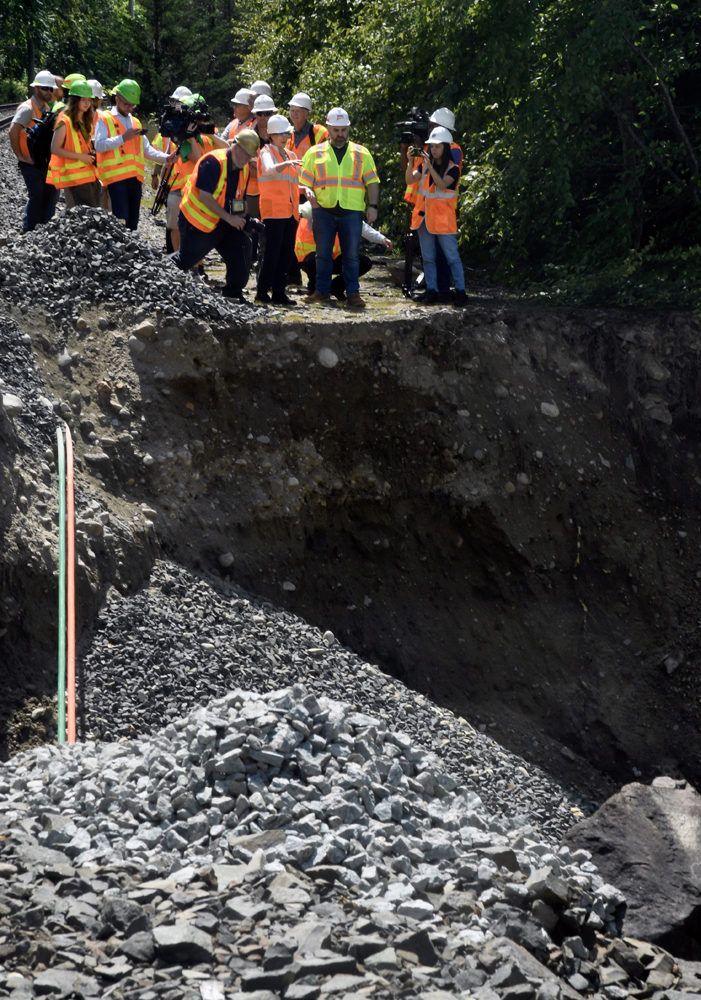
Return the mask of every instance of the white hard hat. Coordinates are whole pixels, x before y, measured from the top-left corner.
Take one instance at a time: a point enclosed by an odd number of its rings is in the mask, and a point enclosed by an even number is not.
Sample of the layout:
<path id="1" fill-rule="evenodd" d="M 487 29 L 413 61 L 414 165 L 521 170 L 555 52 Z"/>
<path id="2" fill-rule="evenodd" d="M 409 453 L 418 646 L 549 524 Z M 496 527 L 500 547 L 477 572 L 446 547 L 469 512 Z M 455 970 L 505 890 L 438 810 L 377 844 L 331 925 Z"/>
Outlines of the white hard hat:
<path id="1" fill-rule="evenodd" d="M 185 86 L 178 86 L 171 95 L 171 99 L 181 100 L 192 95 L 192 91 Z"/>
<path id="2" fill-rule="evenodd" d="M 328 125 L 340 127 L 350 126 L 350 120 L 346 111 L 342 108 L 338 107 L 334 107 L 327 113 L 326 124 Z"/>
<path id="3" fill-rule="evenodd" d="M 300 217 L 307 219 L 312 219 L 312 205 L 310 201 L 307 201 L 299 205 L 299 213 Z"/>
<path id="4" fill-rule="evenodd" d="M 252 109 L 254 113 L 264 111 L 277 112 L 277 109 L 271 97 L 263 94 L 258 96 L 257 96 Z"/>
<path id="5" fill-rule="evenodd" d="M 258 80 L 251 84 L 249 88 L 253 93 L 260 95 L 265 95 L 272 98 L 272 91 L 270 85 L 264 81 Z"/>
<path id="6" fill-rule="evenodd" d="M 303 92 L 301 92 L 294 95 L 289 102 L 289 107 L 299 107 L 311 111 L 312 109 L 312 102 L 310 96 Z"/>
<path id="7" fill-rule="evenodd" d="M 253 92 L 247 88 L 243 88 L 238 90 L 231 100 L 231 103 L 236 104 L 244 104 L 248 105 Z"/>
<path id="8" fill-rule="evenodd" d="M 432 130 L 426 142 L 430 144 L 452 143 L 452 136 L 449 130 L 444 127 L 437 127 Z"/>
<path id="9" fill-rule="evenodd" d="M 48 87 L 54 88 L 57 86 L 55 78 L 48 70 L 42 70 L 36 74 L 35 80 L 29 86 Z"/>
<path id="10" fill-rule="evenodd" d="M 429 120 L 431 124 L 438 125 L 453 130 L 455 126 L 455 114 L 447 108 L 443 107 L 436 110 L 431 116 Z"/>
<path id="11" fill-rule="evenodd" d="M 93 98 L 98 98 L 102 99 L 105 95 L 104 90 L 100 82 L 95 79 L 88 79 L 87 82 L 90 86 L 93 94 Z"/>
<path id="12" fill-rule="evenodd" d="M 293 127 L 286 117 L 281 114 L 274 114 L 268 121 L 267 130 L 269 134 L 276 134 L 289 132 L 293 131 Z"/>

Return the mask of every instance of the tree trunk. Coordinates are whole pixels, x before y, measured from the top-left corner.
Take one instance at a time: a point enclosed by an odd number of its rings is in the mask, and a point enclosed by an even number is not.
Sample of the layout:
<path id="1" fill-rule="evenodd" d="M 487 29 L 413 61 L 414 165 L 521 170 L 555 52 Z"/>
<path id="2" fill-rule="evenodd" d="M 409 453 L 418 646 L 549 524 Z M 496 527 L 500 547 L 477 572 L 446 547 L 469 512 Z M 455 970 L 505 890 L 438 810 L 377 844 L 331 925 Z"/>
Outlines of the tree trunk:
<path id="1" fill-rule="evenodd" d="M 27 75 L 28 73 L 27 81 L 28 87 L 31 87 L 32 82 L 35 78 L 35 49 L 33 37 L 29 37 L 27 43 Z"/>

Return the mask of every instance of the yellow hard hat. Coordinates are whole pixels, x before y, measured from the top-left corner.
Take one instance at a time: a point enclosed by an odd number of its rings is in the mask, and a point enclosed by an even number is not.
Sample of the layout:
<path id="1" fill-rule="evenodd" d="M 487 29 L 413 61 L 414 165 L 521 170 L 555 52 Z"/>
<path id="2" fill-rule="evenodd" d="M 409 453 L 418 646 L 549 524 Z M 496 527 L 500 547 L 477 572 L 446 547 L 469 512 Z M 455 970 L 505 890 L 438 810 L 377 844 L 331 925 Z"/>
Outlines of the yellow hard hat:
<path id="1" fill-rule="evenodd" d="M 257 133 L 251 129 L 245 128 L 240 131 L 234 138 L 234 142 L 239 145 L 251 156 L 256 156 L 260 147 L 260 139 Z"/>

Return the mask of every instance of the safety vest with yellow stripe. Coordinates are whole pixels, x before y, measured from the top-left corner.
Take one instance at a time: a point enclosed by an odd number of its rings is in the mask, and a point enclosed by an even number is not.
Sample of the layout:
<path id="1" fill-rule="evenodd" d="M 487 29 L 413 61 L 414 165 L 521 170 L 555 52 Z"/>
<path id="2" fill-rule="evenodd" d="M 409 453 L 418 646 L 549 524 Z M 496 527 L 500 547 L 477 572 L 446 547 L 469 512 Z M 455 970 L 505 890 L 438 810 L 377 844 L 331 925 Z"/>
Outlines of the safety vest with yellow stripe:
<path id="1" fill-rule="evenodd" d="M 295 255 L 300 263 L 310 254 L 316 252 L 316 245 L 311 220 L 305 217 L 301 217 L 297 229 L 295 247 Z M 333 260 L 337 258 L 341 252 L 339 237 L 336 235 L 332 253 Z"/>
<path id="2" fill-rule="evenodd" d="M 264 175 L 261 160 L 261 152 L 259 152 L 257 161 L 258 179 L 260 194 L 260 200 L 259 204 L 261 221 L 270 218 L 299 218 L 299 181 L 294 167 L 288 167 L 283 171 L 277 171 L 270 175 Z M 264 148 L 275 160 L 278 165 L 293 158 L 286 149 L 280 150 L 272 144 Z"/>
<path id="3" fill-rule="evenodd" d="M 242 120 L 235 118 L 229 123 L 228 139 L 231 140 L 244 128 L 252 128 L 255 121 L 255 116 L 251 114 L 246 119 Z"/>
<path id="4" fill-rule="evenodd" d="M 418 191 L 417 198 L 412 216 L 411 229 L 418 229 L 424 219 L 429 234 L 452 234 L 457 233 L 457 216 L 456 211 L 458 194 L 457 187 L 449 190 L 441 190 L 437 188 L 426 165 L 424 165 Z"/>
<path id="5" fill-rule="evenodd" d="M 173 179 L 169 189 L 171 193 L 182 190 L 196 167 L 196 163 L 188 158 L 183 159 L 180 155 L 174 166 Z M 203 134 L 198 138 L 202 140 L 203 148 L 202 156 L 210 152 L 215 148 L 213 142 L 209 136 Z M 190 142 L 195 142 L 198 140 L 193 138 Z"/>
<path id="6" fill-rule="evenodd" d="M 97 179 L 97 171 L 95 165 L 78 160 L 62 157 L 56 153 L 52 153 L 47 176 L 47 182 L 60 189 L 66 188 L 93 182 Z M 56 121 L 54 131 L 63 124 L 66 131 L 63 149 L 67 151 L 76 152 L 85 154 L 90 152 L 90 147 L 81 130 L 74 127 L 72 120 L 66 112 L 62 112 Z"/>
<path id="7" fill-rule="evenodd" d="M 220 221 L 220 217 L 207 208 L 201 200 L 197 183 L 199 170 L 201 166 L 207 159 L 214 158 L 220 163 L 221 172 L 213 196 L 221 207 L 225 207 L 227 180 L 230 165 L 228 160 L 229 150 L 217 149 L 201 157 L 198 161 L 193 172 L 188 179 L 183 190 L 181 205 L 181 211 L 187 220 L 197 228 L 204 232 L 212 232 Z M 249 169 L 247 165 L 239 169 L 239 178 L 235 196 L 235 200 L 243 200 L 249 176 Z"/>
<path id="8" fill-rule="evenodd" d="M 404 196 L 404 201 L 415 206 L 419 187 L 419 182 L 417 181 L 407 185 Z M 456 143 L 452 142 L 450 148 L 452 161 L 458 165 L 461 171 L 463 160 L 463 152 L 460 146 Z M 422 158 L 414 157 L 413 169 L 418 170 L 422 162 Z M 426 145 L 422 148 L 427 149 Z"/>
<path id="9" fill-rule="evenodd" d="M 379 180 L 373 157 L 367 148 L 352 142 L 348 142 L 343 158 L 339 164 L 334 148 L 328 140 L 319 145 L 311 147 L 304 156 L 299 178 L 300 184 L 313 188 L 319 206 L 325 208 L 339 207 L 353 211 L 365 211 L 365 188 Z"/>
<path id="10" fill-rule="evenodd" d="M 145 161 L 142 136 L 138 135 L 131 139 L 103 153 L 97 152 L 97 167 L 100 180 L 106 185 L 130 178 L 136 177 L 143 182 L 145 167 Z M 126 130 L 123 124 L 109 111 L 105 111 L 102 116 L 108 131 L 110 138 L 123 134 Z M 136 117 L 130 115 L 132 128 L 141 129 L 141 124 Z"/>
<path id="11" fill-rule="evenodd" d="M 27 101 L 21 102 L 17 107 L 18 109 L 27 103 L 31 106 L 33 118 L 42 118 L 44 111 L 49 109 L 47 104 L 43 109 L 35 97 L 30 97 Z M 27 133 L 35 124 L 33 120 L 28 126 L 23 126 L 19 136 L 19 144 L 21 154 L 26 157 L 30 157 L 27 141 Z"/>
<path id="12" fill-rule="evenodd" d="M 286 144 L 286 148 L 293 152 L 296 158 L 301 159 L 306 153 L 310 147 L 322 143 L 328 139 L 328 131 L 325 126 L 318 124 L 312 126 L 309 132 L 296 145 L 294 133 L 291 135 Z"/>

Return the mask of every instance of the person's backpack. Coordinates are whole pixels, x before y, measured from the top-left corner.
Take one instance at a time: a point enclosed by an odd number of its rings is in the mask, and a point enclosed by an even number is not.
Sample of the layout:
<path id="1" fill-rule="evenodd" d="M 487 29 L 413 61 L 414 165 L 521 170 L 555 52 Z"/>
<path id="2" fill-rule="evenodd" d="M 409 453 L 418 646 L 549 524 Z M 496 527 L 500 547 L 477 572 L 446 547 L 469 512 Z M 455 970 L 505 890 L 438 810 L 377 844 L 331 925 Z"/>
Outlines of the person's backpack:
<path id="1" fill-rule="evenodd" d="M 27 129 L 26 133 L 28 150 L 35 166 L 42 171 L 48 169 L 51 156 L 51 147 L 54 131 L 55 120 L 60 112 L 46 110 L 40 119 L 35 119 L 32 127 Z"/>

